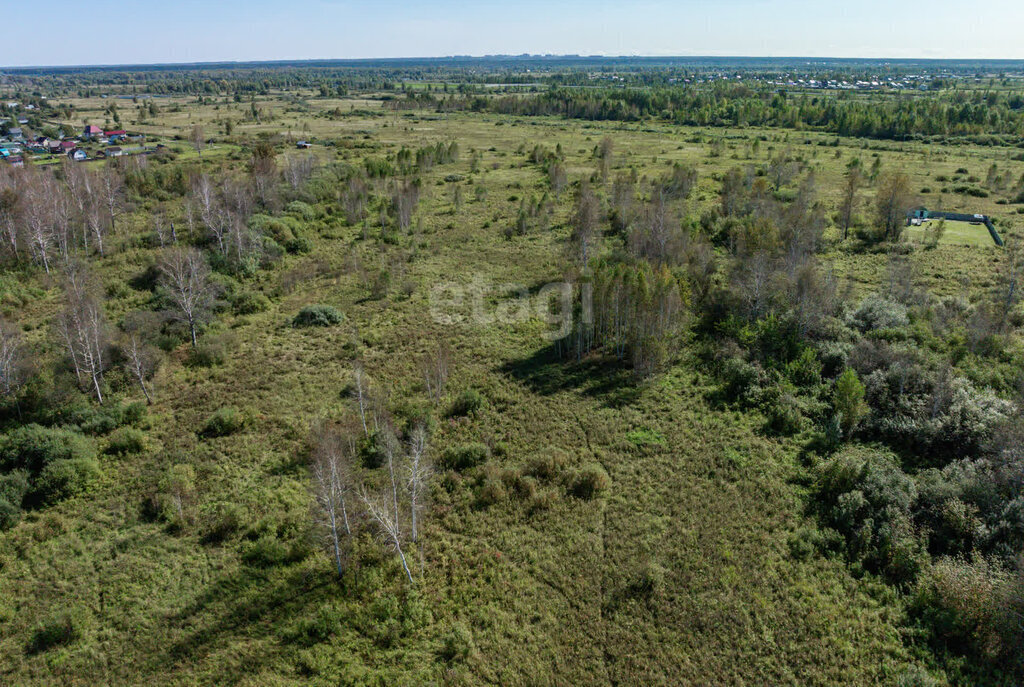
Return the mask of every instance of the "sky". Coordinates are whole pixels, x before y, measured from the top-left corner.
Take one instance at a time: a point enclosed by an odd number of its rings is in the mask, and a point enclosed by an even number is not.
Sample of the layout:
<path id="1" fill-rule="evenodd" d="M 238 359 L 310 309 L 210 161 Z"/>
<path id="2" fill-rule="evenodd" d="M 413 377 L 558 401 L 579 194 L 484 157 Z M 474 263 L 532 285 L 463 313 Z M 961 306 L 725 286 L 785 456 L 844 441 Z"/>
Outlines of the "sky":
<path id="1" fill-rule="evenodd" d="M 519 2 L 434 0 L 421 2 L 325 0 L 47 0 L 45 26 L 61 23 L 59 35 L 29 29 L 8 31 L 0 45 L 0 66 L 175 63 L 184 62 L 518 54 L 765 56 L 1024 59 L 1024 0 L 859 0 L 852 2 L 789 0 L 648 0 L 641 2 L 594 0 L 523 0 Z M 20 16 L 31 23 L 42 18 L 27 11 Z M 7 22 L 18 21 L 18 13 L 6 13 Z"/>

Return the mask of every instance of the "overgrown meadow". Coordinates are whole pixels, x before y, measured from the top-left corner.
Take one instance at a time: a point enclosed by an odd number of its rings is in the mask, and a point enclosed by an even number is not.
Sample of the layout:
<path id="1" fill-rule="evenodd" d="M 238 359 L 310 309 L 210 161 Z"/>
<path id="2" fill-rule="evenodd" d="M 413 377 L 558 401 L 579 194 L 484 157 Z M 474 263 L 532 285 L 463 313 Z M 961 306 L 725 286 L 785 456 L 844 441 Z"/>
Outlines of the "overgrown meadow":
<path id="1" fill-rule="evenodd" d="M 380 91 L 349 93 L 277 89 L 245 97 L 179 95 L 122 105 L 116 119 L 164 146 L 150 154 L 78 164 L 49 159 L 0 173 L 4 398 L 0 466 L 0 679 L 6 684 L 318 684 L 1014 684 L 1021 678 L 1024 509 L 1021 499 L 1020 185 L 1024 164 L 1013 146 L 855 138 L 808 127 L 696 126 L 660 120 L 606 121 L 393 105 Z M 979 224 L 904 226 L 905 211 L 916 205 L 992 216 L 1007 246 L 999 249 Z M 110 121 L 110 101 L 83 91 L 54 96 L 53 122 Z M 477 295 L 448 307 L 460 317 L 437 317 L 438 289 L 458 287 Z M 537 294 L 564 282 L 569 296 L 553 305 Z"/>

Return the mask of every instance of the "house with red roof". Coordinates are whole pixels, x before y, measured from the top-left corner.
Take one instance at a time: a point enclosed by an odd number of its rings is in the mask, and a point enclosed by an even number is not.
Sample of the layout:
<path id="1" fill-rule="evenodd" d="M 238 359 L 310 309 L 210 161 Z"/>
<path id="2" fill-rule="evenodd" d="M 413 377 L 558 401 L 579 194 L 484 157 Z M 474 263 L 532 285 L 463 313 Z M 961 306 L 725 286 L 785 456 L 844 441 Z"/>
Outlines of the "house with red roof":
<path id="1" fill-rule="evenodd" d="M 110 142 L 112 142 L 123 139 L 127 136 L 127 132 L 124 130 L 114 130 L 112 131 L 104 131 L 103 134 Z"/>
<path id="2" fill-rule="evenodd" d="M 99 127 L 94 125 L 87 125 L 83 132 L 83 139 L 90 140 L 94 138 L 97 138 L 103 134 L 103 130 Z"/>

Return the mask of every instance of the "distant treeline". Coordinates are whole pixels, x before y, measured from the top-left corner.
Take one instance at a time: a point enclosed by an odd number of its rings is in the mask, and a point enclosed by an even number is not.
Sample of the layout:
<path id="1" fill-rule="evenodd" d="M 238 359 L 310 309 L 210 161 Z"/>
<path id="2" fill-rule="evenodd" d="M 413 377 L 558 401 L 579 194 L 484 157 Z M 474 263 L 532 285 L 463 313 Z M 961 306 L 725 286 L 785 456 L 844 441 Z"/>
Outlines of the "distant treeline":
<path id="1" fill-rule="evenodd" d="M 538 94 L 439 99 L 422 94 L 417 98 L 421 106 L 432 100 L 437 107 L 470 110 L 522 116 L 550 116 L 603 121 L 635 121 L 657 119 L 684 125 L 711 126 L 752 126 L 823 130 L 845 136 L 901 140 L 923 137 L 965 137 L 996 136 L 1005 137 L 989 143 L 1017 144 L 1024 140 L 1024 94 L 992 91 L 959 91 L 928 96 L 908 93 L 897 95 L 875 93 L 807 94 L 789 96 L 784 92 L 738 84 L 686 87 L 655 89 L 581 89 L 557 88 Z"/>

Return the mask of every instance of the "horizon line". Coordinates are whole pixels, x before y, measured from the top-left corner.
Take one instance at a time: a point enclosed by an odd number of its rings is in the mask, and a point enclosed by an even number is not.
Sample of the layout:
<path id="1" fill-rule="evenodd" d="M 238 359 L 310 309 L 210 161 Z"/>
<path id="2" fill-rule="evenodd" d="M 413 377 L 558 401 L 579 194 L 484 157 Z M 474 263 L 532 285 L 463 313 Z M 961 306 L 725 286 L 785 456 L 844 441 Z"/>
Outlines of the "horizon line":
<path id="1" fill-rule="evenodd" d="M 95 69 L 172 67 L 191 68 L 226 65 L 279 65 L 303 63 L 359 63 L 393 61 L 410 61 L 479 60 L 498 59 L 515 60 L 542 59 L 619 60 L 627 59 L 646 60 L 746 60 L 754 59 L 775 60 L 842 61 L 889 62 L 972 63 L 1016 63 L 1024 66 L 1024 58 L 997 58 L 975 57 L 946 58 L 930 57 L 811 56 L 807 55 L 687 55 L 683 54 L 665 55 L 633 55 L 554 53 L 503 53 L 478 55 L 462 54 L 407 56 L 345 57 L 260 59 L 236 59 L 206 60 L 187 62 L 148 62 L 6 65 L 0 65 L 0 73 L 30 70 L 61 69 Z"/>

